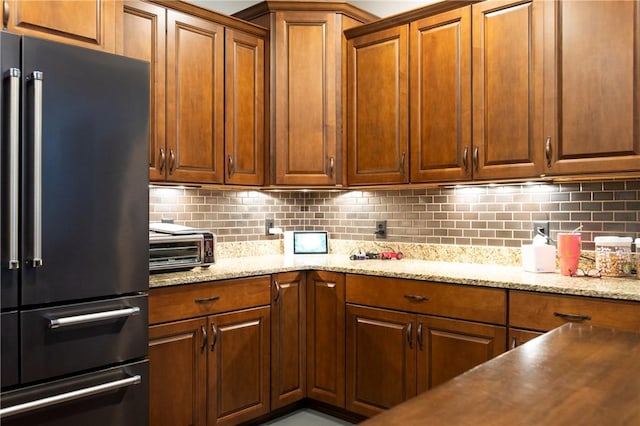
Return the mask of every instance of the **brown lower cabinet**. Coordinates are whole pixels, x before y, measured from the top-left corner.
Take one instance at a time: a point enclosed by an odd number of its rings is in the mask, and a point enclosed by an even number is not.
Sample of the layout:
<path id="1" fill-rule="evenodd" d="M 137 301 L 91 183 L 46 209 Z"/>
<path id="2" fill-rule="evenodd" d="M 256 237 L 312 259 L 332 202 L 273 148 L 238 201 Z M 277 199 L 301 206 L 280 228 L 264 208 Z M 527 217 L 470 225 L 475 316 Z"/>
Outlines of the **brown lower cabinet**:
<path id="1" fill-rule="evenodd" d="M 220 425 L 237 424 L 269 413 L 271 336 L 270 277 L 265 276 L 153 289 L 149 290 L 150 320 L 149 337 L 150 384 L 150 424 L 155 426 Z"/>
<path id="2" fill-rule="evenodd" d="M 375 415 L 498 355 L 506 350 L 506 331 L 505 327 L 452 319 L 440 318 L 397 311 L 347 304 L 346 354 L 347 394 L 346 409 L 367 416 Z"/>

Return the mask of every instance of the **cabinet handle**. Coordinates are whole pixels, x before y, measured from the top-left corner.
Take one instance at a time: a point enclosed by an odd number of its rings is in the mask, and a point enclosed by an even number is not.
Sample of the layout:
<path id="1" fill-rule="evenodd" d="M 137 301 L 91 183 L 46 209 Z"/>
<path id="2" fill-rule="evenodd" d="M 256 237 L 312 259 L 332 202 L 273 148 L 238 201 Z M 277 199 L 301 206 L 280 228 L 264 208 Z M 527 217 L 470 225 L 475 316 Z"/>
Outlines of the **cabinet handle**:
<path id="1" fill-rule="evenodd" d="M 473 164 L 473 168 L 476 170 L 474 171 L 478 171 L 479 167 L 479 160 L 478 162 L 479 156 L 479 148 L 477 145 L 474 149 L 473 156 L 473 160 L 472 158 Z"/>
<path id="2" fill-rule="evenodd" d="M 278 281 L 276 280 L 274 280 L 274 285 L 276 293 L 275 295 L 274 302 L 276 304 L 278 304 L 280 299 L 281 287 Z"/>
<path id="3" fill-rule="evenodd" d="M 423 335 L 422 337 L 423 331 L 423 324 L 421 321 L 418 325 L 417 332 L 417 340 L 418 346 L 421 351 L 423 350 Z"/>
<path id="4" fill-rule="evenodd" d="M 464 171 L 466 174 L 468 171 L 468 153 L 469 149 L 468 146 L 465 146 L 462 159 L 463 163 Z"/>
<path id="5" fill-rule="evenodd" d="M 170 149 L 169 151 L 170 161 L 169 174 L 172 175 L 175 169 L 176 158 L 173 149 Z"/>
<path id="6" fill-rule="evenodd" d="M 552 155 L 551 138 L 549 135 L 546 140 L 545 147 L 545 154 L 547 167 L 550 168 L 551 166 Z"/>
<path id="7" fill-rule="evenodd" d="M 333 283 L 328 282 L 324 283 L 321 283 L 321 285 L 326 287 L 332 289 L 336 287 L 336 283 Z"/>
<path id="8" fill-rule="evenodd" d="M 201 325 L 201 331 L 203 339 L 203 342 L 201 346 L 201 352 L 203 352 L 205 351 L 207 346 L 208 346 L 208 335 L 206 329 L 207 328 L 203 325 Z"/>
<path id="9" fill-rule="evenodd" d="M 517 346 L 517 338 L 514 336 L 512 339 L 511 345 L 511 349 L 515 349 Z"/>
<path id="10" fill-rule="evenodd" d="M 229 155 L 228 158 L 228 176 L 230 179 L 233 173 L 233 168 L 234 164 L 233 159 L 231 155 Z"/>
<path id="11" fill-rule="evenodd" d="M 588 315 L 574 314 L 570 314 L 558 312 L 554 312 L 554 316 L 559 317 L 567 321 L 574 322 L 578 322 L 591 320 L 593 318 L 592 317 Z"/>
<path id="12" fill-rule="evenodd" d="M 33 130 L 33 235 L 33 258 L 30 263 L 34 268 L 42 266 L 42 162 L 42 154 L 43 86 L 43 73 L 39 71 L 35 71 L 26 79 L 33 82 L 34 93 Z"/>
<path id="13" fill-rule="evenodd" d="M 196 298 L 194 301 L 194 302 L 199 304 L 212 302 L 216 301 L 220 299 L 220 297 L 219 295 L 215 295 L 217 296 L 213 296 L 204 298 Z"/>
<path id="14" fill-rule="evenodd" d="M 404 297 L 409 300 L 417 302 L 421 302 L 429 300 L 429 298 L 425 296 L 416 295 L 410 294 L 405 294 Z"/>
<path id="15" fill-rule="evenodd" d="M 164 149 L 165 148 L 160 148 L 160 163 L 159 172 L 162 174 L 166 165 L 166 155 Z"/>
<path id="16" fill-rule="evenodd" d="M 329 177 L 332 178 L 333 178 L 334 173 L 334 169 L 335 163 L 334 157 L 330 157 L 329 162 Z"/>
<path id="17" fill-rule="evenodd" d="M 413 327 L 413 323 L 411 320 L 408 324 L 407 329 L 407 339 L 410 350 L 413 346 L 412 331 Z"/>
<path id="18" fill-rule="evenodd" d="M 9 0 L 4 0 L 3 3 L 3 29 L 6 30 L 8 26 L 10 14 Z"/>
<path id="19" fill-rule="evenodd" d="M 9 127 L 10 131 L 9 142 L 9 251 L 9 256 L 8 269 L 19 269 L 20 265 L 18 244 L 19 196 L 19 139 L 20 135 L 19 122 L 19 103 L 20 81 L 21 71 L 16 68 L 10 68 L 7 73 L 10 80 L 10 120 Z M 5 0 L 5 9 L 9 3 Z"/>
<path id="20" fill-rule="evenodd" d="M 210 350 L 213 352 L 218 339 L 218 330 L 214 323 L 211 324 L 212 336 L 212 341 Z"/>
<path id="21" fill-rule="evenodd" d="M 405 176 L 405 164 L 406 152 L 403 151 L 401 156 L 400 165 L 401 175 L 404 176 Z"/>

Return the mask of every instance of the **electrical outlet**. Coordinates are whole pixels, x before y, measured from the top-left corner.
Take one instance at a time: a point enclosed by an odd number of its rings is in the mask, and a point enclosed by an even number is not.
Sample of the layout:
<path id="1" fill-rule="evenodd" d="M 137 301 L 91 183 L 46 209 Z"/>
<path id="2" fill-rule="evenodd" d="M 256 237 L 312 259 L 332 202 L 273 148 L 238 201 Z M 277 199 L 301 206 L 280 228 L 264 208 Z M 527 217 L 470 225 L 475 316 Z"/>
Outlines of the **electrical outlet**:
<path id="1" fill-rule="evenodd" d="M 377 239 L 386 239 L 387 235 L 387 222 L 386 220 L 382 220 L 380 221 L 376 221 L 376 229 L 375 234 Z"/>
<path id="2" fill-rule="evenodd" d="M 272 228 L 274 228 L 274 219 L 272 218 L 268 218 L 266 219 L 265 220 L 265 235 L 270 235 L 269 230 Z"/>
<path id="3" fill-rule="evenodd" d="M 534 222 L 533 225 L 533 233 L 534 237 L 541 234 L 546 237 L 548 238 L 550 235 L 549 226 L 549 222 L 547 221 L 542 221 L 538 222 Z"/>

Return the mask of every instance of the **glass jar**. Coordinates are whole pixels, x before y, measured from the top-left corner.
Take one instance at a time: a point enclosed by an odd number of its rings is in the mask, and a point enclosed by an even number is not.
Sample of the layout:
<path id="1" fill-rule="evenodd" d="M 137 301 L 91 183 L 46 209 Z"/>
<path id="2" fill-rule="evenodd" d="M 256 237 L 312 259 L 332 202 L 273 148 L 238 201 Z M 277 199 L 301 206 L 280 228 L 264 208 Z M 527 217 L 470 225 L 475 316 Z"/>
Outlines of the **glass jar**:
<path id="1" fill-rule="evenodd" d="M 618 277 L 631 275 L 632 267 L 631 244 L 633 240 L 631 237 L 623 237 L 607 236 L 605 237 L 598 237 L 594 238 L 596 251 L 596 267 L 602 275 Z"/>

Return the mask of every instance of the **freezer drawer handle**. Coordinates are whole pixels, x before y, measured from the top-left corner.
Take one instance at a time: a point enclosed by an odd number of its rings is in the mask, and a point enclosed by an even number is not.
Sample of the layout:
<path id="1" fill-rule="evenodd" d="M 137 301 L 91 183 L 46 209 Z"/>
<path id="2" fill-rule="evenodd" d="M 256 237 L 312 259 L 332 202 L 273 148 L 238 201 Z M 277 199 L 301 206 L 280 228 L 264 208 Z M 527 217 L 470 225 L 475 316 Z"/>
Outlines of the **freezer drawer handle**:
<path id="1" fill-rule="evenodd" d="M 54 405 L 84 398 L 91 396 L 108 392 L 133 385 L 140 384 L 142 380 L 140 375 L 136 375 L 131 377 L 86 388 L 64 393 L 41 399 L 20 404 L 6 408 L 0 409 L 0 419 L 23 413 L 29 412 L 45 408 Z"/>
<path id="2" fill-rule="evenodd" d="M 141 308 L 137 307 L 128 308 L 122 309 L 74 316 L 50 319 L 49 328 L 54 329 L 67 326 L 70 326 L 99 321 L 118 318 L 131 316 L 139 314 Z"/>
<path id="3" fill-rule="evenodd" d="M 16 68 L 10 68 L 6 74 L 10 79 L 10 122 L 9 127 L 10 131 L 9 142 L 10 140 L 9 151 L 9 203 L 10 208 L 9 217 L 9 269 L 18 269 L 20 265 L 20 261 L 18 257 L 18 219 L 19 197 L 19 101 L 20 81 L 21 71 Z"/>
<path id="4" fill-rule="evenodd" d="M 42 142 L 43 82 L 43 73 L 39 71 L 35 71 L 26 78 L 33 82 L 34 92 L 33 134 L 33 258 L 30 263 L 34 268 L 42 266 L 42 165 Z"/>

